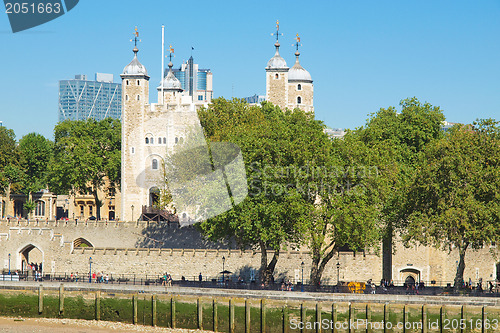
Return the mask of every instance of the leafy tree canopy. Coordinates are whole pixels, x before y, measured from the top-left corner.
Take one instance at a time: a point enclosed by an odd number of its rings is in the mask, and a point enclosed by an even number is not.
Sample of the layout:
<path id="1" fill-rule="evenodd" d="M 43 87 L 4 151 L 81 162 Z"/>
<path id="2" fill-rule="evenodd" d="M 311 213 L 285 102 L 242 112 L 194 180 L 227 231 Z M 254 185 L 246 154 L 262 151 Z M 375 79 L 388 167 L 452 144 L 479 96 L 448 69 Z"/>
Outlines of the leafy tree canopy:
<path id="1" fill-rule="evenodd" d="M 104 191 L 108 188 L 118 188 L 121 177 L 120 173 L 121 163 L 121 124 L 119 120 L 107 118 L 101 121 L 90 119 L 83 121 L 65 121 L 56 125 L 54 132 L 55 136 L 54 157 L 51 169 L 50 185 L 52 190 L 57 193 L 66 193 L 70 191 L 82 193 L 91 193 L 94 197 L 96 204 L 96 213 L 98 220 L 100 216 L 100 209 L 102 202 L 97 194 L 99 190 Z"/>

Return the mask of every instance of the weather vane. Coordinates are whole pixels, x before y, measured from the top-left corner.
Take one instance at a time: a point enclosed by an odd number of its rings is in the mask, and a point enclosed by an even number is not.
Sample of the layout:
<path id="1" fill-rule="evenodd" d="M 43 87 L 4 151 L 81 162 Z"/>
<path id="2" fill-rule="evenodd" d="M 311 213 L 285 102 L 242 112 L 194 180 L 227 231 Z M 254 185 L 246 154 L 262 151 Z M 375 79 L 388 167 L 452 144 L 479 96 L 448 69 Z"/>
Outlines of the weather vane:
<path id="1" fill-rule="evenodd" d="M 169 44 L 169 53 L 168 58 L 169 56 L 169 60 L 171 63 L 172 57 L 175 57 L 174 53 L 174 49 L 171 44 L 170 46 Z"/>
<path id="2" fill-rule="evenodd" d="M 279 22 L 277 19 L 276 24 L 276 32 L 271 34 L 273 37 L 275 34 L 276 38 L 276 41 L 279 42 L 279 35 L 283 35 L 283 33 L 280 34 L 279 31 Z"/>
<path id="3" fill-rule="evenodd" d="M 139 34 L 137 27 L 137 25 L 134 30 L 135 30 L 133 34 L 134 38 L 129 41 L 134 42 L 135 47 L 137 46 L 137 42 L 141 42 L 141 41 L 139 38 L 138 40 Z"/>
<path id="4" fill-rule="evenodd" d="M 295 38 L 293 39 L 296 40 L 296 43 L 291 45 L 296 47 L 296 51 L 298 51 L 300 46 L 302 46 L 302 44 L 300 44 L 301 39 L 300 38 L 298 33 L 297 33 Z"/>

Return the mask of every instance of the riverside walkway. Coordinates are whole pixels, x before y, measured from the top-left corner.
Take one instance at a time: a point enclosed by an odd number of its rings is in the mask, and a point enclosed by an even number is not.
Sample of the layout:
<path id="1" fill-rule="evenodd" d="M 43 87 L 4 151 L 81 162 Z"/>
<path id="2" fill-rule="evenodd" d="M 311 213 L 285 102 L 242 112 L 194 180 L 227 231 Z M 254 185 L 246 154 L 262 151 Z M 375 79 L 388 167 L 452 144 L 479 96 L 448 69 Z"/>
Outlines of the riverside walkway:
<path id="1" fill-rule="evenodd" d="M 142 285 L 136 285 L 93 283 L 76 282 L 78 283 L 63 283 L 65 291 L 99 291 L 107 293 L 127 293 L 134 294 L 138 293 L 155 294 L 171 294 L 180 296 L 211 297 L 243 298 L 248 299 L 263 299 L 306 302 L 334 302 L 412 304 L 457 305 L 490 306 L 500 306 L 500 297 L 457 296 L 437 295 L 436 296 L 424 295 L 366 294 L 330 293 L 287 291 L 260 290 L 227 289 L 215 288 L 217 289 L 174 286 L 169 287 L 152 285 L 148 286 Z M 0 281 L 0 289 L 15 290 L 35 290 L 41 286 L 45 289 L 50 290 L 60 289 L 61 283 L 55 282 L 11 281 Z"/>

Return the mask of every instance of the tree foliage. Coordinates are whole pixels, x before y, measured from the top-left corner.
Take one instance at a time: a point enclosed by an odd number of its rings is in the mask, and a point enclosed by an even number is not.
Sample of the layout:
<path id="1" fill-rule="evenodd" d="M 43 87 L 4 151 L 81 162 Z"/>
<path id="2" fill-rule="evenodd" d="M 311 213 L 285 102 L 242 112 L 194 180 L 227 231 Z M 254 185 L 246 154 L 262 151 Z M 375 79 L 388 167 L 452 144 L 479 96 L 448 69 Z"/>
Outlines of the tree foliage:
<path id="1" fill-rule="evenodd" d="M 18 145 L 19 157 L 19 163 L 22 173 L 21 182 L 20 180 L 22 190 L 27 196 L 27 200 L 24 206 L 30 215 L 36 205 L 33 201 L 32 194 L 46 188 L 47 184 L 48 167 L 52 154 L 52 142 L 44 137 L 43 135 L 36 133 L 29 133 L 21 138 Z"/>
<path id="2" fill-rule="evenodd" d="M 209 108 L 198 113 L 207 138 L 213 142 L 228 141 L 240 146 L 245 164 L 249 193 L 245 200 L 231 210 L 201 223 L 200 228 L 212 240 L 234 239 L 241 248 L 258 249 L 261 253 L 261 279 L 266 282 L 270 280 L 279 256 L 279 252 L 282 248 L 299 246 L 314 200 L 307 188 L 302 187 L 303 180 L 299 169 L 306 165 L 306 161 L 314 159 L 318 150 L 322 149 L 311 133 L 322 135 L 323 123 L 314 120 L 312 115 L 307 114 L 300 110 L 284 111 L 268 103 L 264 103 L 260 106 L 250 106 L 239 100 L 228 101 L 221 98 L 215 100 Z M 267 257 L 268 250 L 274 250 L 273 258 L 269 261 Z"/>
<path id="3" fill-rule="evenodd" d="M 404 210 L 409 186 L 415 177 L 416 165 L 425 147 L 431 142 L 442 137 L 443 133 L 441 129 L 444 116 L 440 108 L 427 103 L 422 103 L 415 98 L 409 98 L 401 101 L 401 113 L 393 107 L 381 109 L 375 114 L 371 114 L 365 126 L 355 131 L 363 143 L 368 147 L 372 165 L 377 167 L 379 175 L 377 189 L 379 218 L 383 236 L 383 252 L 386 257 L 391 258 L 393 252 L 392 247 L 395 231 L 405 232 L 401 225 L 404 219 Z M 392 266 L 391 262 L 386 262 L 384 268 L 384 278 L 391 279 L 392 275 L 390 270 Z"/>
<path id="4" fill-rule="evenodd" d="M 51 167 L 50 185 L 52 190 L 57 193 L 66 193 L 70 190 L 74 193 L 92 193 L 96 204 L 96 217 L 100 220 L 100 208 L 102 204 L 98 192 L 113 188 L 114 189 L 119 187 L 121 176 L 121 125 L 119 120 L 108 118 L 101 121 L 90 119 L 83 121 L 65 121 L 56 125 L 54 132 L 55 136 L 54 157 Z"/>
<path id="5" fill-rule="evenodd" d="M 460 259 L 455 279 L 455 289 L 463 286 L 463 274 L 465 267 L 465 255 L 468 248 L 478 249 L 487 244 L 500 241 L 500 140 L 498 123 L 490 119 L 477 122 L 472 126 L 455 125 L 444 137 L 429 144 L 419 162 L 417 175 L 411 187 L 406 205 L 407 215 L 404 225 L 405 229 L 404 240 L 408 242 L 416 241 L 420 243 L 450 250 L 454 247 L 458 250 Z"/>

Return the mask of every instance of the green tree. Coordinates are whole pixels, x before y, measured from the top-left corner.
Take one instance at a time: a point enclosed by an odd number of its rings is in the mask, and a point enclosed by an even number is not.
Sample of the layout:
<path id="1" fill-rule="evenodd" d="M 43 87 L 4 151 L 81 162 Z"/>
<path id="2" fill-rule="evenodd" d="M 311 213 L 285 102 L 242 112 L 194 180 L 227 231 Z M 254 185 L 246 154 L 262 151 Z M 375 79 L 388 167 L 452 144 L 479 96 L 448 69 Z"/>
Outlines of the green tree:
<path id="1" fill-rule="evenodd" d="M 306 166 L 305 162 L 313 155 L 317 145 L 310 133 L 322 131 L 323 125 L 311 115 L 299 110 L 283 111 L 267 102 L 259 106 L 250 106 L 239 100 L 228 101 L 219 97 L 208 109 L 199 111 L 199 117 L 207 138 L 212 142 L 228 141 L 238 145 L 241 150 L 245 164 L 249 191 L 249 195 L 238 205 L 231 210 L 202 222 L 200 228 L 208 238 L 215 240 L 226 239 L 235 240 L 240 247 L 256 249 L 261 252 L 261 280 L 266 283 L 271 279 L 281 250 L 287 247 L 295 247 L 302 242 L 306 224 L 313 208 L 312 202 L 307 189 L 300 186 L 301 180 L 300 167 Z M 269 261 L 268 250 L 274 250 L 273 257 Z"/>
<path id="2" fill-rule="evenodd" d="M 16 191 L 18 182 L 22 179 L 22 173 L 19 167 L 19 156 L 16 143 L 14 130 L 1 126 L 0 129 L 0 191 L 9 199 L 12 191 Z M 2 211 L 0 211 L 0 217 L 10 212 L 5 211 L 5 207 L 2 207 Z"/>
<path id="3" fill-rule="evenodd" d="M 400 224 L 404 221 L 404 208 L 409 187 L 415 176 L 416 164 L 425 146 L 434 140 L 442 137 L 443 133 L 441 127 L 445 118 L 440 108 L 427 103 L 421 103 L 415 97 L 406 99 L 401 101 L 401 113 L 393 107 L 381 109 L 376 114 L 371 114 L 365 126 L 356 130 L 362 142 L 370 148 L 373 165 L 377 167 L 380 176 L 377 187 L 379 216 L 383 237 L 383 277 L 388 280 L 392 278 L 392 260 L 394 235 L 397 230 L 404 231 Z"/>
<path id="4" fill-rule="evenodd" d="M 317 187 L 315 206 L 306 234 L 312 257 L 312 265 L 310 275 L 311 284 L 319 285 L 324 269 L 340 248 L 346 247 L 355 251 L 360 251 L 377 246 L 380 240 L 379 207 L 377 194 L 379 177 L 377 170 L 373 165 L 373 157 L 370 149 L 359 138 L 358 133 L 350 131 L 341 139 L 334 139 L 329 153 L 330 157 L 329 163 L 317 166 L 313 182 L 320 180 L 321 186 Z"/>
<path id="5" fill-rule="evenodd" d="M 29 133 L 21 138 L 18 146 L 20 166 L 22 173 L 21 187 L 23 191 L 27 196 L 27 201 L 24 206 L 30 216 L 36 205 L 33 201 L 32 194 L 46 188 L 47 184 L 48 166 L 52 153 L 52 142 L 44 137 L 43 135 L 35 133 Z"/>
<path id="6" fill-rule="evenodd" d="M 96 217 L 100 220 L 100 208 L 103 203 L 99 196 L 99 191 L 103 191 L 118 188 L 120 183 L 121 153 L 121 125 L 119 120 L 108 118 L 101 121 L 90 119 L 83 121 L 64 121 L 55 126 L 54 160 L 51 164 L 51 170 L 50 183 L 51 189 L 57 193 L 67 193 L 71 191 L 75 193 L 89 193 L 93 195 L 96 206 Z"/>
<path id="7" fill-rule="evenodd" d="M 404 241 L 409 242 L 418 242 L 422 244 L 450 250 L 454 247 L 459 251 L 459 262 L 454 283 L 456 289 L 463 285 L 463 275 L 465 267 L 465 255 L 468 248 L 478 249 L 487 244 L 500 241 L 500 129 L 497 122 L 490 119 L 477 122 L 472 126 L 455 125 L 444 138 L 435 141 L 427 146 L 419 164 L 418 174 L 410 189 L 406 212 Z"/>

